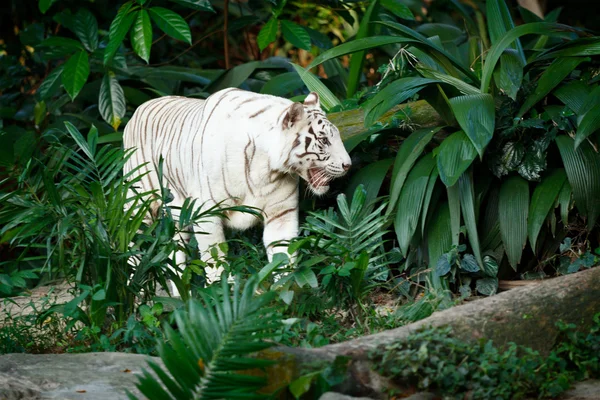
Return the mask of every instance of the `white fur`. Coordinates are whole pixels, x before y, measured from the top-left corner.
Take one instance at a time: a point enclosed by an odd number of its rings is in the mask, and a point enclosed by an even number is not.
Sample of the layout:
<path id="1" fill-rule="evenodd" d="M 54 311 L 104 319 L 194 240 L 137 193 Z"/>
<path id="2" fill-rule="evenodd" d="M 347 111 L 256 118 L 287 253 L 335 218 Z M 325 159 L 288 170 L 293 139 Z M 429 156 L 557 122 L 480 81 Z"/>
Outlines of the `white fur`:
<path id="1" fill-rule="evenodd" d="M 298 235 L 298 175 L 310 182 L 309 168 L 319 168 L 326 182 L 344 173 L 351 163 L 336 128 L 327 121 L 319 106 L 318 95 L 310 94 L 303 106 L 286 99 L 234 89 L 226 89 L 212 95 L 205 100 L 171 96 L 148 101 L 137 109 L 124 131 L 124 148 L 138 148 L 125 167 L 125 174 L 144 162 L 150 163 L 141 172 L 153 170 L 160 157 L 164 157 L 163 172 L 165 183 L 175 197 L 171 205 L 180 207 L 187 197 L 197 199 L 197 204 L 209 207 L 223 201 L 228 205 L 243 205 L 256 207 L 264 212 L 264 229 L 263 238 L 270 261 L 274 252 L 286 250 L 271 246 L 273 242 L 291 239 Z M 196 226 L 194 231 L 208 234 L 195 234 L 204 261 L 211 261 L 207 248 L 225 241 L 224 226 L 242 230 L 249 228 L 260 221 L 250 214 L 232 212 L 224 220 L 215 218 Z M 154 171 L 142 178 L 141 191 L 159 189 L 158 177 Z M 328 137 L 329 146 L 311 142 L 318 129 L 323 138 Z M 219 279 L 220 270 L 206 270 L 207 279 L 211 282 Z M 329 187 L 322 184 L 312 188 L 317 194 L 326 191 Z M 185 263 L 185 255 L 176 254 L 176 263 Z M 310 145 L 305 140 L 305 136 L 311 136 Z M 190 240 L 183 235 L 182 240 Z"/>

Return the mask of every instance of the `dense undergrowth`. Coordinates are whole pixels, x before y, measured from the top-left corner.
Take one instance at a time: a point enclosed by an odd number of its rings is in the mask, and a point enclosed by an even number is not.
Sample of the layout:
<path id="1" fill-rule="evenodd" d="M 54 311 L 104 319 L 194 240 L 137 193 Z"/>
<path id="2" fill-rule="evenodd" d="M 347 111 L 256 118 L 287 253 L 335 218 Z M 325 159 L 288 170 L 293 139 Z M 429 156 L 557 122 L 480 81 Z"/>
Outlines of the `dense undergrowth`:
<path id="1" fill-rule="evenodd" d="M 72 287 L 73 300 L 58 305 L 51 293 L 28 314 L 8 313 L 0 328 L 0 352 L 35 352 L 125 351 L 175 357 L 170 351 L 180 351 L 177 329 L 191 349 L 188 365 L 198 375 L 178 384 L 180 388 L 210 377 L 207 386 L 247 365 L 246 361 L 209 364 L 228 328 L 257 333 L 263 317 L 270 321 L 260 333 L 273 342 L 294 346 L 318 347 L 413 322 L 464 301 L 497 293 L 501 280 L 536 279 L 572 273 L 597 265 L 600 255 L 600 157 L 598 153 L 600 93 L 600 39 L 588 30 L 560 24 L 560 10 L 551 10 L 542 18 L 501 0 L 483 2 L 355 1 L 294 2 L 263 0 L 239 2 L 173 0 L 88 2 L 39 0 L 37 9 L 11 1 L 11 13 L 1 13 L 2 25 L 14 27 L 0 39 L 0 293 L 4 304 L 42 284 L 65 281 Z M 206 286 L 204 266 L 193 241 L 183 246 L 175 237 L 198 221 L 228 211 L 219 207 L 204 209 L 190 198 L 174 221 L 167 187 L 155 193 L 164 201 L 150 225 L 142 220 L 149 206 L 141 195 L 126 199 L 127 188 L 135 184 L 120 172 L 130 153 L 121 150 L 122 129 L 138 105 L 161 95 L 182 95 L 201 98 L 229 86 L 300 100 L 310 91 L 317 91 L 329 116 L 344 125 L 353 111 L 360 110 L 360 121 L 342 134 L 355 166 L 347 178 L 334 182 L 330 196 L 301 199 L 302 234 L 288 245 L 299 257 L 293 266 L 284 254 L 267 263 L 258 230 L 230 234 L 222 267 L 241 281 L 234 289 L 246 302 L 240 321 L 230 318 L 242 304 L 228 304 L 230 286 Z M 521 348 L 499 353 L 486 344 L 471 348 L 437 332 L 424 333 L 382 355 L 388 374 L 407 377 L 411 384 L 448 393 L 483 393 L 493 381 L 499 396 L 557 392 L 573 381 L 587 377 L 581 356 L 597 344 L 597 328 L 586 340 L 565 329 L 566 344 L 545 360 Z M 176 249 L 186 251 L 189 261 L 178 276 L 166 268 Z M 241 340 L 227 343 L 229 355 L 244 354 L 265 344 Z M 203 344 L 201 321 L 223 319 L 222 332 L 205 332 L 216 340 Z M 165 293 L 167 280 L 174 280 L 184 297 L 176 300 Z M 534 386 L 506 386 L 536 370 Z M 315 374 L 290 387 L 293 392 L 312 380 L 334 379 Z M 483 375 L 477 364 L 487 363 L 500 375 Z M 259 380 L 248 383 L 249 392 L 259 387 Z M 242 206 L 236 210 L 257 214 L 257 210 Z M 125 202 L 133 201 L 138 207 L 125 209 Z M 264 313 L 253 304 L 269 305 Z M 444 356 L 429 357 L 433 348 Z"/>

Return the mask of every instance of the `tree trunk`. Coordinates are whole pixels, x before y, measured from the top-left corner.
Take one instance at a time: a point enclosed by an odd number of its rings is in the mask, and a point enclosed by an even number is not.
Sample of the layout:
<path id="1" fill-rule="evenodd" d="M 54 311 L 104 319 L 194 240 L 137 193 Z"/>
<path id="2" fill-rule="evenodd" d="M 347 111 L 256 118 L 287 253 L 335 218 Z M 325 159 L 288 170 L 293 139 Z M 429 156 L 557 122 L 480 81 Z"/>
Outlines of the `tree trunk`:
<path id="1" fill-rule="evenodd" d="M 443 124 L 443 120 L 433 108 L 425 100 L 420 100 L 411 103 L 403 104 L 394 107 L 384 114 L 378 121 L 384 123 L 399 111 L 403 111 L 408 118 L 409 122 L 420 127 L 428 127 L 437 126 Z M 328 118 L 333 124 L 337 126 L 344 141 L 365 132 L 367 129 L 364 125 L 364 112 L 361 108 L 353 110 L 337 112 L 328 114 Z"/>

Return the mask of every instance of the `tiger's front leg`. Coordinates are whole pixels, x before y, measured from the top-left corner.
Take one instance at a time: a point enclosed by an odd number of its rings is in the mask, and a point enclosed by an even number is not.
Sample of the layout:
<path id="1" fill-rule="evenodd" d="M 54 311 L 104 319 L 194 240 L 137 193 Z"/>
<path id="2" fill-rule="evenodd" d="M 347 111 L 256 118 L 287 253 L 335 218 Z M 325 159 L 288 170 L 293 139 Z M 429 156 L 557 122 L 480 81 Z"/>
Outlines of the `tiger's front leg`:
<path id="1" fill-rule="evenodd" d="M 271 262 L 275 253 L 283 253 L 287 254 L 287 244 L 282 244 L 276 243 L 282 241 L 288 241 L 298 236 L 299 225 L 298 218 L 298 204 L 296 202 L 285 207 L 267 213 L 267 217 L 264 228 L 263 237 L 263 241 L 266 249 L 269 262 Z M 293 263 L 295 257 L 293 254 L 290 258 Z"/>

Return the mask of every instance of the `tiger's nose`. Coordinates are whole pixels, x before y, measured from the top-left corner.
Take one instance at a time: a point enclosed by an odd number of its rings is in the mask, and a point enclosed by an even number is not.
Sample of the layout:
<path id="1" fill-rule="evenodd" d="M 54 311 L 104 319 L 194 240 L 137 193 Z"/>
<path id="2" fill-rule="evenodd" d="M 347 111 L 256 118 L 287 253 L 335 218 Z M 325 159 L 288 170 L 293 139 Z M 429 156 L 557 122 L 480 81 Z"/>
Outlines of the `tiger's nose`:
<path id="1" fill-rule="evenodd" d="M 351 163 L 345 164 L 346 163 L 342 164 L 342 169 L 343 167 L 344 171 L 348 171 L 351 167 Z"/>

